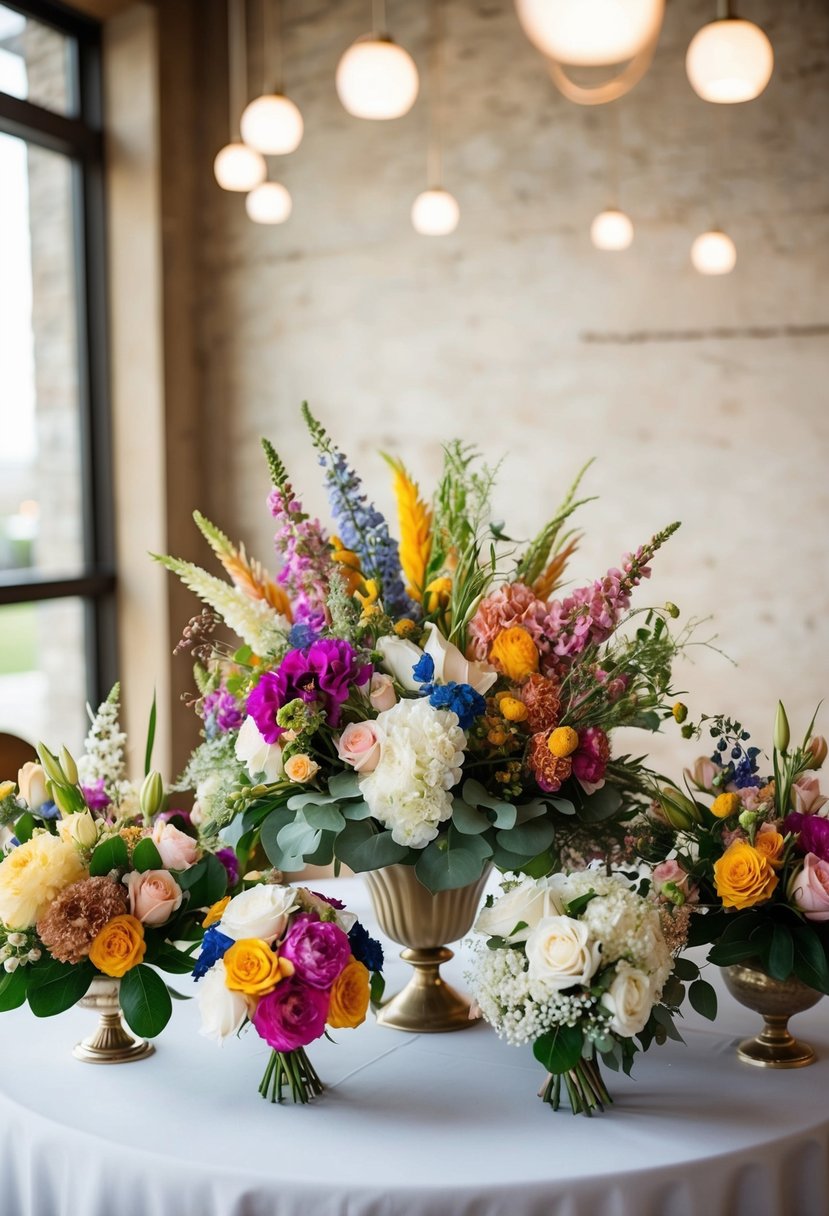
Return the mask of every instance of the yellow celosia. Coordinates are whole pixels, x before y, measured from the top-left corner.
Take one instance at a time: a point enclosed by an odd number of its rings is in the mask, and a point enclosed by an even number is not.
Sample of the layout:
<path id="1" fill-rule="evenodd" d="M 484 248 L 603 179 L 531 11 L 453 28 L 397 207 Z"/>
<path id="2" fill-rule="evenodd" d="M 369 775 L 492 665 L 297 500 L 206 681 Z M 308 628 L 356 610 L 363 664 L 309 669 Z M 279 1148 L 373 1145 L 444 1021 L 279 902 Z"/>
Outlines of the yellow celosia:
<path id="1" fill-rule="evenodd" d="M 393 488 L 397 505 L 400 534 L 399 552 L 401 567 L 407 581 L 407 594 L 418 602 L 422 599 L 427 565 L 431 551 L 432 511 L 421 498 L 418 486 L 410 477 L 401 461 L 386 456 L 386 460 L 394 471 Z"/>
<path id="2" fill-rule="evenodd" d="M 537 672 L 539 667 L 539 652 L 528 631 L 521 626 L 513 626 L 504 630 L 496 637 L 490 649 L 489 658 L 509 679 L 516 683 L 521 683 L 530 675 Z"/>

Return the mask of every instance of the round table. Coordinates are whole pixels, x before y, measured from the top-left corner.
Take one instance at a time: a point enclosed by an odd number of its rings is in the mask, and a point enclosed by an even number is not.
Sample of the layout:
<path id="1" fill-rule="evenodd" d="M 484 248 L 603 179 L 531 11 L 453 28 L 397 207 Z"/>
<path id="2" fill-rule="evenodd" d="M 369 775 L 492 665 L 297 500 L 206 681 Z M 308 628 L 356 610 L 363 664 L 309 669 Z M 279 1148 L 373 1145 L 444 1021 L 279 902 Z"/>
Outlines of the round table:
<path id="1" fill-rule="evenodd" d="M 269 1051 L 252 1030 L 220 1049 L 199 1035 L 196 1002 L 179 1002 L 152 1058 L 129 1065 L 96 1068 L 73 1060 L 70 1047 L 92 1029 L 94 1014 L 78 1009 L 42 1022 L 23 1009 L 5 1015 L 0 1082 L 0 1213 L 4 1216 L 826 1216 L 829 1191 L 829 1045 L 823 1004 L 796 1019 L 795 1029 L 819 1048 L 820 1062 L 808 1069 L 780 1072 L 755 1069 L 736 1060 L 736 1039 L 759 1028 L 757 1016 L 733 1003 L 720 986 L 721 1014 L 715 1030 L 690 1013 L 685 1022 L 686 1045 L 671 1043 L 637 1058 L 633 1078 L 608 1073 L 614 1108 L 590 1120 L 546 1107 L 535 1095 L 543 1076 L 529 1049 L 507 1047 L 484 1024 L 450 1035 L 409 1035 L 368 1025 L 311 1045 L 312 1058 L 328 1089 L 308 1107 L 266 1104 L 256 1091 Z M 369 923 L 374 922 L 360 878 L 313 883 L 342 898 Z M 401 987 L 408 970 L 388 943 L 388 991 Z M 464 963 L 462 953 L 448 967 L 448 978 L 462 984 Z"/>

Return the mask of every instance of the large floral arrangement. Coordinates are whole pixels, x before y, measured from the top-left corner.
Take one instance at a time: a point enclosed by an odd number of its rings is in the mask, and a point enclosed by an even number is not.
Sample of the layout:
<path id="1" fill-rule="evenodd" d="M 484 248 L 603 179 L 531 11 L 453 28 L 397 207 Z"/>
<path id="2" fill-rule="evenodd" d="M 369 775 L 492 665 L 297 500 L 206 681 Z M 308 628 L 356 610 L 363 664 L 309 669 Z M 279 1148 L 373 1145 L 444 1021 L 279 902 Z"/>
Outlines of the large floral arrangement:
<path id="1" fill-rule="evenodd" d="M 669 907 L 640 893 L 637 887 L 649 888 L 649 879 L 630 872 L 610 874 L 590 868 L 578 873 L 554 875 L 545 879 L 505 883 L 504 895 L 494 901 L 490 896 L 474 928 L 488 940 L 477 948 L 470 979 L 478 1010 L 504 1040 L 514 1045 L 532 1043 L 534 1055 L 549 1071 L 539 1096 L 558 1110 L 563 1083 L 573 1112 L 591 1114 L 611 1100 L 599 1070 L 599 1060 L 629 1072 L 636 1052 L 677 1033 L 672 1020 L 684 995 L 684 986 L 673 974 L 672 948 L 679 947 Z"/>
<path id="2" fill-rule="evenodd" d="M 640 613 L 634 629 L 619 629 L 631 618 L 630 597 L 649 572 L 652 558 L 677 525 L 672 525 L 595 581 L 564 596 L 555 594 L 579 537 L 568 524 L 578 506 L 578 479 L 549 523 L 526 545 L 510 540 L 490 518 L 489 496 L 495 474 L 457 441 L 446 446 L 442 478 L 428 503 L 401 463 L 391 460 L 402 535 L 399 545 L 344 456 L 305 407 L 310 437 L 318 452 L 338 533 L 329 533 L 305 512 L 279 456 L 264 442 L 273 484 L 269 499 L 281 565 L 275 579 L 198 512 L 195 520 L 231 579 L 230 583 L 176 558 L 161 558 L 208 606 L 187 627 L 181 646 L 194 652 L 204 737 L 182 780 L 195 788 L 209 830 L 218 832 L 243 814 L 239 850 L 243 860 L 260 840 L 273 866 L 289 872 L 307 863 L 344 862 L 359 872 L 395 863 L 415 865 L 419 880 L 433 891 L 474 882 L 490 861 L 505 870 L 546 873 L 568 856 L 591 854 L 600 825 L 631 814 L 647 800 L 648 775 L 640 760 L 612 755 L 611 732 L 624 724 L 654 730 L 671 711 L 671 660 L 684 639 L 669 632 L 675 605 Z M 232 653 L 213 634 L 221 618 L 243 643 Z"/>
<path id="3" fill-rule="evenodd" d="M 321 1093 L 323 1086 L 304 1048 L 331 1029 L 355 1028 L 364 1022 L 371 997 L 379 1001 L 382 991 L 383 949 L 341 902 L 309 891 L 265 882 L 251 887 L 211 908 L 204 922 L 207 931 L 193 977 L 200 982 L 199 997 L 203 1034 L 221 1043 L 249 1023 L 273 1050 L 259 1089 L 262 1096 L 281 1103 L 286 1083 L 294 1101 L 305 1102 Z"/>
<path id="4" fill-rule="evenodd" d="M 708 958 L 721 967 L 755 958 L 773 978 L 784 980 L 793 974 L 821 992 L 829 993 L 829 801 L 821 791 L 817 772 L 827 755 L 826 739 L 812 734 L 813 721 L 801 742 L 793 744 L 787 716 L 781 703 L 776 716 L 771 774 L 761 772 L 762 749 L 749 744 L 750 733 L 736 720 L 721 715 L 684 728 L 686 735 L 699 734 L 703 722 L 714 742 L 712 755 L 699 758 L 686 775 L 685 789 L 672 785 L 661 786 L 650 822 L 640 838 L 640 850 L 652 861 L 660 861 L 654 874 L 665 897 L 700 914 L 691 918 L 691 941 L 712 944 Z"/>
<path id="5" fill-rule="evenodd" d="M 0 1010 L 12 1009 L 26 1002 L 38 1017 L 60 1013 L 84 997 L 96 976 L 120 979 L 120 1001 L 126 1021 L 137 1034 L 152 1038 L 165 1027 L 172 1010 L 170 991 L 158 971 L 182 975 L 193 970 L 192 952 L 202 935 L 200 910 L 222 896 L 236 871 L 231 857 L 218 858 L 203 848 L 185 814 L 163 811 L 164 792 L 160 774 L 151 770 L 139 787 L 126 779 L 116 688 L 94 717 L 84 753 L 77 764 L 65 747 L 56 755 L 42 744 L 37 748 L 41 763 L 26 763 L 16 781 L 0 782 L 0 820 L 11 834 L 0 868 Z"/>

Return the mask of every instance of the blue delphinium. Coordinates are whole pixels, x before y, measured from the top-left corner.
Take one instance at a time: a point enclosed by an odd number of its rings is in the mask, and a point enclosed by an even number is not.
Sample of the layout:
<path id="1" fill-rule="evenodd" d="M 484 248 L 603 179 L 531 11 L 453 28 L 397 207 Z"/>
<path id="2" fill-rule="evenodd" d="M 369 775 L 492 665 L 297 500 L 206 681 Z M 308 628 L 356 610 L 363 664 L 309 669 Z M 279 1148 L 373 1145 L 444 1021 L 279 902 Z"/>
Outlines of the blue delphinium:
<path id="1" fill-rule="evenodd" d="M 383 968 L 384 958 L 383 948 L 379 941 L 373 938 L 358 920 L 348 933 L 352 956 L 359 962 L 363 963 L 369 971 L 379 972 Z"/>
<path id="2" fill-rule="evenodd" d="M 292 625 L 288 638 L 289 645 L 293 648 L 302 650 L 309 646 L 318 639 L 319 634 L 312 624 L 307 621 L 301 621 Z"/>
<path id="3" fill-rule="evenodd" d="M 461 729 L 470 730 L 475 718 L 486 712 L 486 703 L 484 697 L 468 684 L 451 682 L 433 686 L 429 695 L 429 702 L 434 708 L 451 710 L 457 715 Z"/>
<path id="4" fill-rule="evenodd" d="M 222 958 L 226 951 L 234 944 L 234 940 L 221 932 L 217 926 L 211 926 L 206 931 L 203 938 L 201 952 L 193 969 L 193 976 L 196 981 L 204 976 L 217 961 Z"/>
<path id="5" fill-rule="evenodd" d="M 432 682 L 434 678 L 435 666 L 433 658 L 425 652 L 418 661 L 413 666 L 412 671 L 413 679 L 421 685 L 421 691 L 426 694 L 431 691 Z"/>

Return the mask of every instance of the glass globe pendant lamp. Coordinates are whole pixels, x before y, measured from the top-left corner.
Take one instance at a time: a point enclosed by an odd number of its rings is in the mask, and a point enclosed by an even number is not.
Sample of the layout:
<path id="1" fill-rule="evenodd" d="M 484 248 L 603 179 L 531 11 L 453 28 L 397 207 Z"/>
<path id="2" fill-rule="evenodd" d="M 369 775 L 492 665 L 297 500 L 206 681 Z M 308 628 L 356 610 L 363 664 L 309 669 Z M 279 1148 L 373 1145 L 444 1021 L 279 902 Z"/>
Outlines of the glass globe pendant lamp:
<path id="1" fill-rule="evenodd" d="M 429 128 L 427 158 L 427 180 L 431 185 L 414 199 L 411 211 L 411 221 L 416 233 L 427 236 L 444 236 L 456 231 L 460 216 L 460 209 L 456 198 L 442 186 L 442 122 L 443 92 L 443 0 L 432 0 L 429 66 Z"/>
<path id="2" fill-rule="evenodd" d="M 395 42 L 385 30 L 385 5 L 382 0 L 375 0 L 373 7 L 373 32 L 360 36 L 343 54 L 337 66 L 335 80 L 337 93 L 344 108 L 355 117 L 372 120 L 389 120 L 404 116 L 412 107 L 419 92 L 419 78 L 417 68 L 410 54 Z"/>
<path id="3" fill-rule="evenodd" d="M 718 18 L 701 28 L 691 41 L 686 56 L 686 71 L 693 89 L 703 100 L 720 104 L 734 104 L 753 100 L 764 91 L 773 73 L 774 57 L 772 45 L 764 31 L 754 23 L 738 18 L 732 14 L 731 5 L 725 1 L 721 3 Z"/>
<path id="4" fill-rule="evenodd" d="M 304 124 L 299 108 L 285 93 L 283 80 L 282 0 L 262 0 L 263 93 L 250 102 L 243 111 L 240 122 L 241 135 L 246 144 L 265 155 L 286 155 L 296 150 L 303 138 Z M 276 21 L 272 20 L 274 6 Z"/>
<path id="5" fill-rule="evenodd" d="M 720 229 L 713 229 L 698 235 L 691 246 L 691 263 L 699 273 L 709 276 L 729 274 L 733 269 L 737 259 L 736 248 L 731 238 Z"/>
<path id="6" fill-rule="evenodd" d="M 239 114 L 245 94 L 246 64 L 246 34 L 244 0 L 228 0 L 228 70 L 231 140 L 215 156 L 213 165 L 215 179 L 221 188 L 234 192 L 248 192 L 264 181 L 267 175 L 267 165 L 261 153 L 242 142 L 234 117 Z"/>

